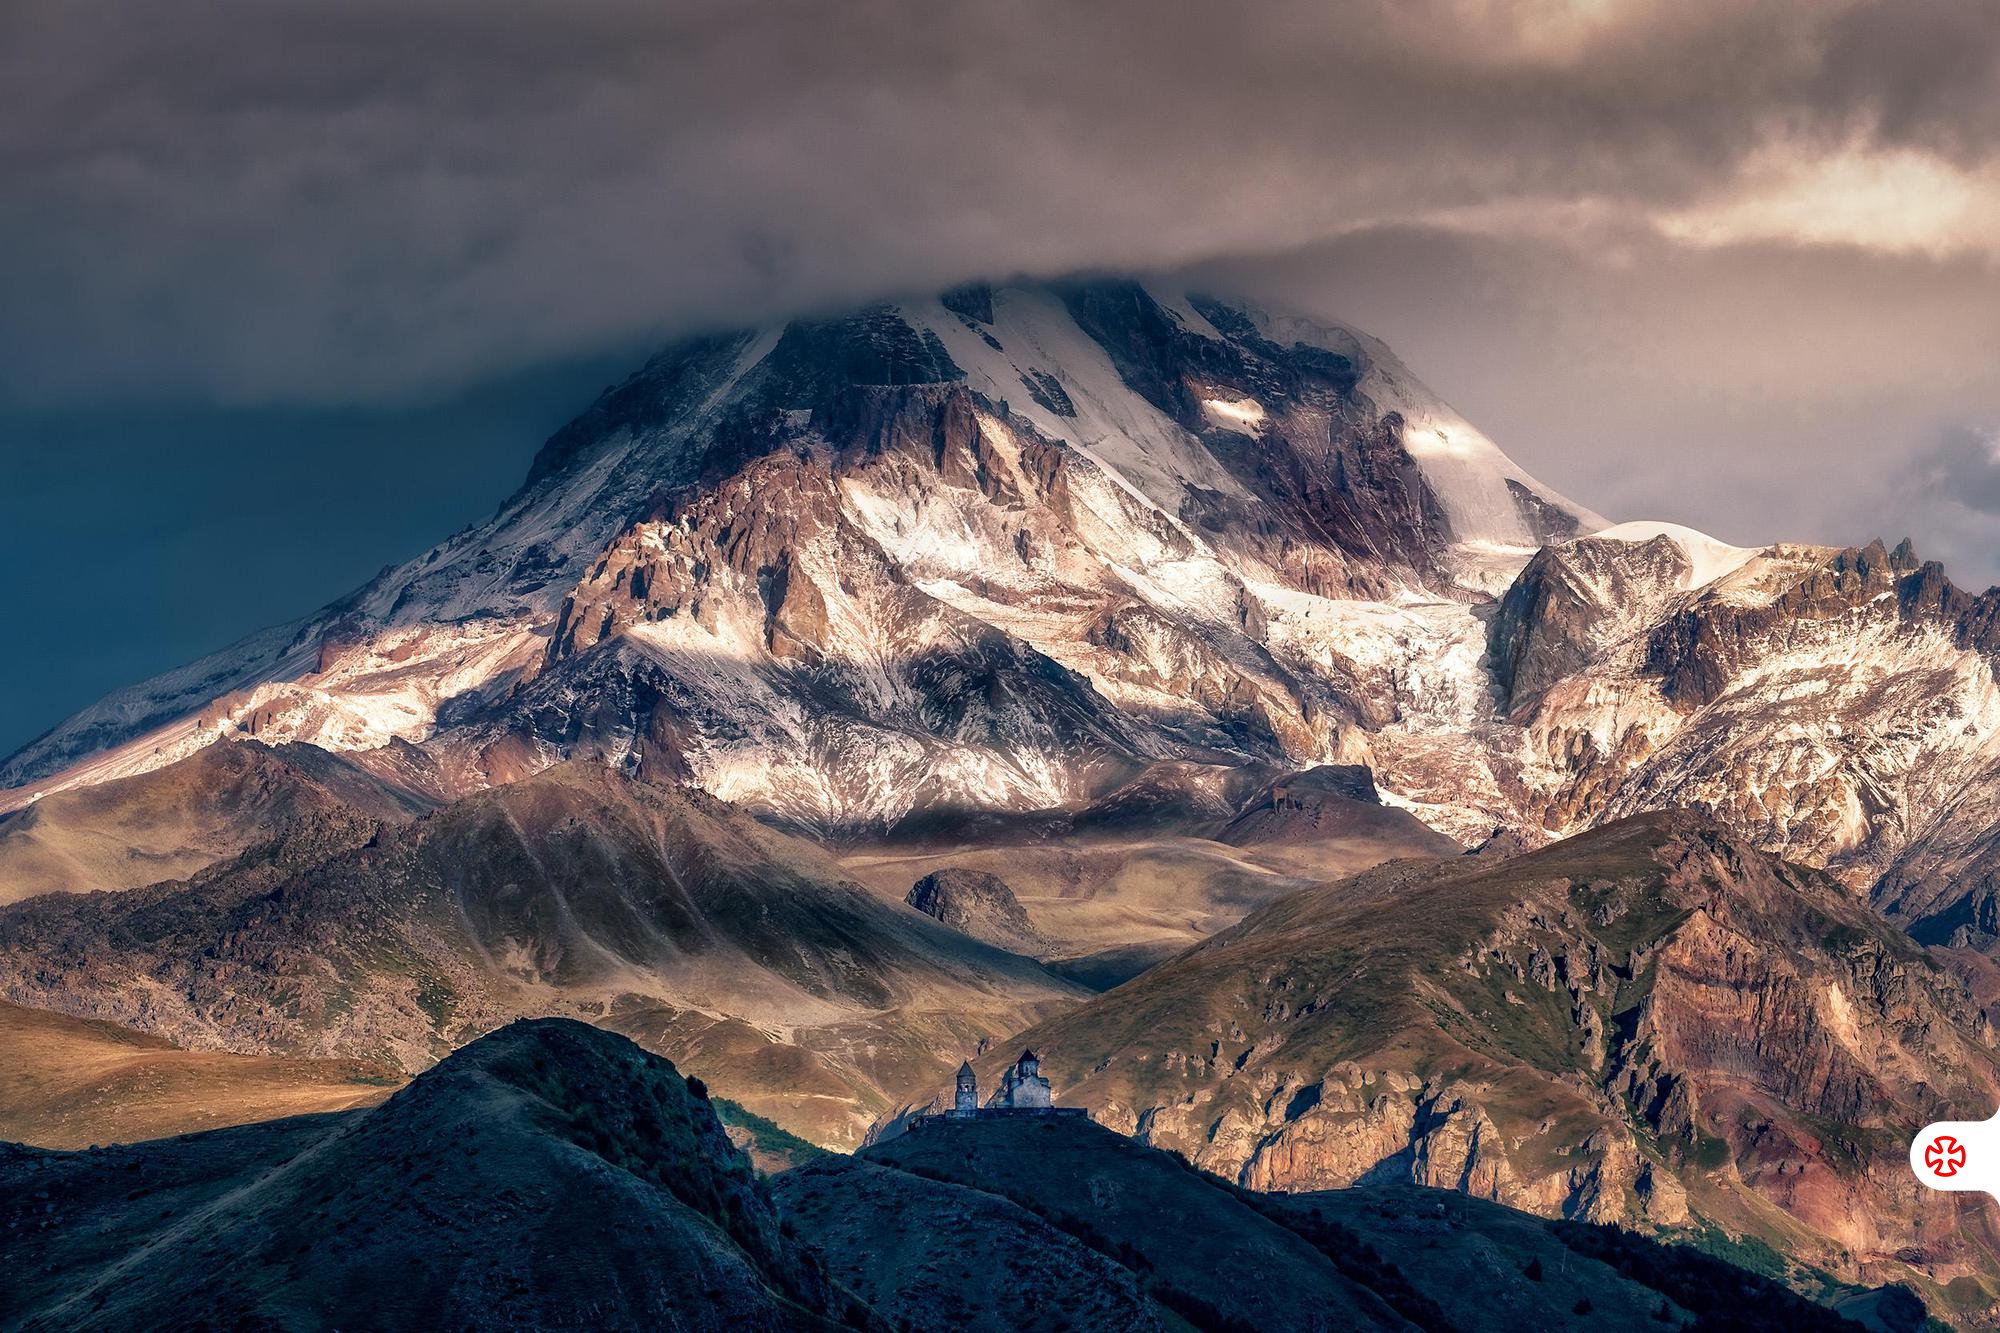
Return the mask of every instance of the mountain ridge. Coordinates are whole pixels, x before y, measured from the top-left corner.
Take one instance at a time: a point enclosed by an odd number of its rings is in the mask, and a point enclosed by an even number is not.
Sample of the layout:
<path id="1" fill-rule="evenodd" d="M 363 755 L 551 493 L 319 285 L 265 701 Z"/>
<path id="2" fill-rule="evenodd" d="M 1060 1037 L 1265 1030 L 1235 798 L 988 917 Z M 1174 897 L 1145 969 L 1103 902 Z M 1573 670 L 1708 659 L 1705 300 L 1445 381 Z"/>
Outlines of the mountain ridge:
<path id="1" fill-rule="evenodd" d="M 1950 1108 L 1976 1119 L 2000 1097 L 1993 1019 L 1946 964 L 1900 934 L 1826 874 L 1777 862 L 1693 815 L 1648 813 L 1515 857 L 1392 862 L 1342 882 L 1318 885 L 1254 910 L 1237 925 L 1015 1038 L 1033 1048 L 1068 1103 L 1253 1189 L 1309 1190 L 1397 1180 L 1464 1191 L 1547 1216 L 1672 1228 L 1715 1223 L 1870 1281 L 1928 1281 L 1907 1267 L 1992 1274 L 2000 1263 L 2000 1235 L 1965 1220 L 1954 1201 L 1911 1188 L 1908 1138 Z M 974 1064 L 991 1079 L 999 1052 Z"/>
<path id="2" fill-rule="evenodd" d="M 514 1017 L 552 1013 L 591 1018 L 691 1060 L 695 1069 L 736 1069 L 736 1099 L 830 1142 L 855 1141 L 878 1114 L 951 1066 L 944 1053 L 964 1042 L 998 1037 L 1085 991 L 1030 960 L 969 938 L 854 884 L 820 848 L 771 830 L 704 794 L 632 780 L 598 765 L 574 763 L 468 797 L 409 825 L 373 823 L 345 811 L 188 879 L 105 895 L 47 894 L 0 909 L 0 994 L 21 1004 L 138 1028 L 199 1049 L 370 1059 L 409 1071 L 424 1068 L 459 1042 Z"/>
<path id="3" fill-rule="evenodd" d="M 839 839 L 972 811 L 1011 816 L 1086 808 L 1165 763 L 1261 772 L 1365 763 L 1386 800 L 1466 845 L 1500 829 L 1539 842 L 1650 808 L 1695 807 L 1784 855 L 1829 867 L 1929 940 L 2000 945 L 1985 790 L 2000 773 L 2000 593 L 1968 594 L 1904 545 L 1732 547 L 1673 524 L 1604 522 L 1531 479 L 1364 333 L 1152 283 L 1106 278 L 954 291 L 675 344 L 553 435 L 498 512 L 317 613 L 102 701 L 0 763 L 0 808 L 158 768 L 218 740 L 311 741 L 434 803 L 583 757 L 698 786 L 780 825 Z"/>

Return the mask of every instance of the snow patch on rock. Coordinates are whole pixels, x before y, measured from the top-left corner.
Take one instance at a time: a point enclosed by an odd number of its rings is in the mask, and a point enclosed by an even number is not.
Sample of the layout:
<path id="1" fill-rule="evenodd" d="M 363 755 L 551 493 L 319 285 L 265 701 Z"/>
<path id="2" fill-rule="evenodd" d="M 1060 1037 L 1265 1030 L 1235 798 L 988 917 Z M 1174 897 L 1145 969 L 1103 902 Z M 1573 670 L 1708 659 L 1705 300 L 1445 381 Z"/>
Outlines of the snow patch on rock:
<path id="1" fill-rule="evenodd" d="M 1227 400 L 1212 397 L 1203 399 L 1204 411 L 1211 421 L 1224 428 L 1233 430 L 1253 436 L 1266 419 L 1266 413 L 1262 405 L 1253 399 Z"/>

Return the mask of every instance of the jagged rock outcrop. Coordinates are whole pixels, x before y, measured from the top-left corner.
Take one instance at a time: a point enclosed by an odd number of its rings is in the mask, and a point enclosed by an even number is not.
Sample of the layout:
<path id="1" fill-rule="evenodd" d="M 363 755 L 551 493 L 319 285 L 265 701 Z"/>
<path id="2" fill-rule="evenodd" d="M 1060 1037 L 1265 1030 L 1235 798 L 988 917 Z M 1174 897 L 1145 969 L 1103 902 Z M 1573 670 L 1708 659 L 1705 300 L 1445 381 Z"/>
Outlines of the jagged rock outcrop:
<path id="1" fill-rule="evenodd" d="M 942 923 L 995 946 L 1021 953 L 1036 954 L 1048 949 L 1048 942 L 1037 930 L 1005 881 L 995 874 L 970 869 L 947 867 L 924 876 L 913 884 L 906 898 L 908 905 Z"/>
<path id="2" fill-rule="evenodd" d="M 1638 543 L 1590 537 L 1543 550 L 1529 561 L 1501 598 L 1490 628 L 1492 671 L 1510 709 L 1531 704 L 1554 684 L 1589 667 L 1609 644 L 1643 624 L 1690 575 L 1693 564 L 1679 543 L 1663 533 Z"/>
<path id="3" fill-rule="evenodd" d="M 1684 529 L 1641 523 L 1546 549 L 1532 559 L 1501 602 L 1488 636 L 1490 662 L 1519 732 L 1487 733 L 1527 757 L 1512 774 L 1510 802 L 1548 837 L 1653 808 L 1695 808 L 1771 852 L 1829 869 L 1929 940 L 1996 938 L 1980 921 L 1988 874 L 1983 838 L 1998 812 L 1983 794 L 2000 771 L 2000 688 L 1996 688 L 1993 594 L 1976 598 L 1953 587 L 1936 564 L 1919 560 L 1907 541 L 1895 548 L 1727 547 Z"/>

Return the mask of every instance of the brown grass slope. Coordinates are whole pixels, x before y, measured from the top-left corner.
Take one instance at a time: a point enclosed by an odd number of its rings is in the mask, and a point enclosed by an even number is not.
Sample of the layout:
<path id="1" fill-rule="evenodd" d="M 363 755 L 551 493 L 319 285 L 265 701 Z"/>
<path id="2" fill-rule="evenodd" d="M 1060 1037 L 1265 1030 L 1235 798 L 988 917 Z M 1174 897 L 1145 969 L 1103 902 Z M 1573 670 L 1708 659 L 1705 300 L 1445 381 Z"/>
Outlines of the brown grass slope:
<path id="1" fill-rule="evenodd" d="M 402 822 L 430 808 L 430 802 L 326 751 L 304 744 L 273 746 L 245 741 L 209 746 L 174 764 L 140 775 L 53 794 L 0 817 L 0 904 L 42 893 L 127 889 L 191 875 L 266 839 L 299 819 L 344 807 L 376 820 Z"/>
<path id="2" fill-rule="evenodd" d="M 1366 767 L 1326 766 L 1288 775 L 1266 768 L 1231 774 L 1224 790 L 1206 789 L 1224 778 L 1200 766 L 1161 762 L 1103 801 L 1078 812 L 1047 811 L 1013 821 L 969 821 L 846 841 L 842 860 L 847 871 L 885 897 L 903 898 L 917 883 L 933 875 L 964 874 L 997 876 L 1019 903 L 1037 940 L 1014 945 L 1101 989 L 1239 922 L 1247 913 L 1317 882 L 1350 875 L 1394 859 L 1456 855 L 1461 848 L 1405 811 L 1383 806 Z"/>
<path id="3" fill-rule="evenodd" d="M 10 1279 L 0 1285 L 0 1326 L 36 1329 L 641 1328 L 792 1330 L 827 1327 L 853 1303 L 829 1285 L 820 1264 L 784 1235 L 765 1188 L 723 1134 L 704 1098 L 663 1061 L 589 1026 L 552 1020 L 514 1025 L 467 1047 L 375 1109 L 258 1125 L 76 1155 L 9 1149 L 0 1154 L 0 1209 L 8 1240 Z"/>
<path id="4" fill-rule="evenodd" d="M 1918 1191 L 1903 1162 L 1909 1135 L 1929 1118 L 1987 1115 L 2000 1096 L 1991 1024 L 1957 979 L 1827 877 L 1767 858 L 1687 815 L 1632 818 L 1527 856 L 1399 863 L 1292 896 L 1122 986 L 1013 1039 L 1040 1052 L 1061 1097 L 1248 1186 L 1297 1191 L 1387 1178 L 1466 1191 L 1542 1214 L 1687 1227 L 1715 1224 L 1851 1281 L 1913 1280 L 1935 1297 L 1950 1282 L 1961 1314 L 1984 1309 L 2000 1266 L 1990 1203 Z"/>
<path id="5" fill-rule="evenodd" d="M 60 1150 L 143 1140 L 293 1115 L 349 1109 L 381 1100 L 402 1080 L 397 1071 L 367 1062 L 315 1060 L 184 1050 L 159 1037 L 96 1022 L 0 1003 L 0 1139 Z"/>
<path id="6" fill-rule="evenodd" d="M 599 1020 L 679 1056 L 748 1107 L 820 1142 L 855 1142 L 873 1118 L 949 1074 L 952 1053 L 1027 1023 L 1083 993 L 1030 961 L 976 942 L 849 882 L 822 852 L 700 794 L 639 782 L 597 765 L 571 764 L 472 797 L 400 827 L 302 823 L 286 834 L 300 854 L 259 849 L 191 880 L 110 896 L 40 898 L 0 911 L 0 997 L 151 1031 L 188 1046 L 305 1056 L 366 1058 L 418 1070 L 462 1041 L 517 1015 L 566 1014 Z"/>

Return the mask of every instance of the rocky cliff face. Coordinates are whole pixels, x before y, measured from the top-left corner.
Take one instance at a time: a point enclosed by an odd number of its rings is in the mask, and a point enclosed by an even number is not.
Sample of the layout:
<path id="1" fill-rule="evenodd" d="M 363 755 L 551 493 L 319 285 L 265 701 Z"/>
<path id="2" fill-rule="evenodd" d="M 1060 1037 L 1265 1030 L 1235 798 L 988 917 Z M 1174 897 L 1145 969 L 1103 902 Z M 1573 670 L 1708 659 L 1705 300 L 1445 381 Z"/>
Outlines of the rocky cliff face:
<path id="1" fill-rule="evenodd" d="M 1526 822 L 1558 835 L 1645 809 L 1696 808 L 1774 853 L 1829 869 L 1929 940 L 1992 941 L 1986 837 L 1994 813 L 1983 794 L 2000 768 L 2000 702 L 1991 637 L 1996 595 L 1965 595 L 1909 547 L 1728 549 L 1682 530 L 1636 526 L 1542 550 L 1502 600 L 1490 633 L 1491 662 L 1510 711 L 1491 739 L 1524 755 L 1514 799 Z"/>
<path id="2" fill-rule="evenodd" d="M 1545 1215 L 1678 1226 L 1706 1218 L 1863 1276 L 1920 1270 L 1921 1281 L 2000 1266 L 1982 1230 L 1960 1230 L 1950 1202 L 1912 1189 L 1904 1160 L 1910 1133 L 1951 1109 L 1983 1117 L 2000 1094 L 1991 1020 L 1959 981 L 1825 875 L 1775 861 L 1687 815 L 1633 818 L 1526 856 L 1398 863 L 1263 908 L 1212 941 L 1022 1035 L 1040 1054 L 1062 1100 L 1257 1189 L 1322 1189 L 1390 1179 L 1464 1191 Z"/>

